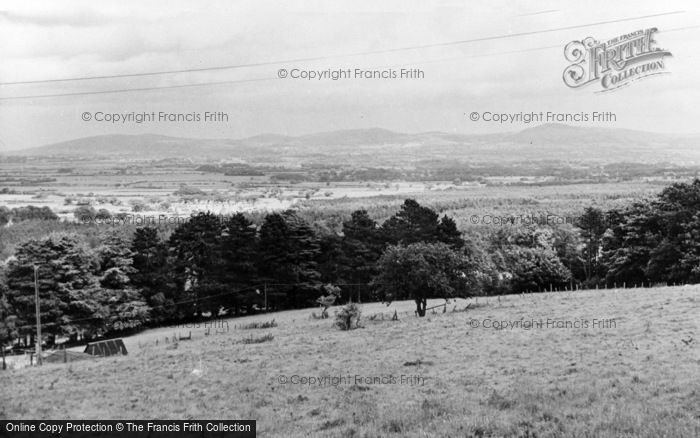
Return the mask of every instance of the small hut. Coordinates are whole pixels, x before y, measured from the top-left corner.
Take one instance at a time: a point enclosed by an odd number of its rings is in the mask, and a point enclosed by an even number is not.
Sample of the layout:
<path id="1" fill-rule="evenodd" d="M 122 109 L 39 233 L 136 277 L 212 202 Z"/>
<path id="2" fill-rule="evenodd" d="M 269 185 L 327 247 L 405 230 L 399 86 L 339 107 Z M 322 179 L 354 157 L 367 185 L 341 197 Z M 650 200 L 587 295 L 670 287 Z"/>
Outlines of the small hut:
<path id="1" fill-rule="evenodd" d="M 127 350 L 122 339 L 112 339 L 110 340 L 106 340 L 88 343 L 84 351 L 85 353 L 96 356 L 128 355 Z"/>

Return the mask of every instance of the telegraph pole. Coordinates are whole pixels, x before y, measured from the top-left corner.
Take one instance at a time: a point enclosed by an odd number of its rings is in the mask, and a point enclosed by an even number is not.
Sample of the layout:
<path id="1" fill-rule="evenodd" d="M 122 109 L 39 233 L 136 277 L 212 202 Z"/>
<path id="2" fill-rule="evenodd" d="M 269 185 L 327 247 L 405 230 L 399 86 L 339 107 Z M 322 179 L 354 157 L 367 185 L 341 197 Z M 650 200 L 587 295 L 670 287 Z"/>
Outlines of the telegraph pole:
<path id="1" fill-rule="evenodd" d="M 37 364 L 42 366 L 41 347 L 41 341 L 42 337 L 41 332 L 40 302 L 39 300 L 38 277 L 38 267 L 34 264 L 34 275 L 35 297 L 35 310 L 36 314 L 37 334 L 37 338 L 35 342 L 37 359 Z"/>

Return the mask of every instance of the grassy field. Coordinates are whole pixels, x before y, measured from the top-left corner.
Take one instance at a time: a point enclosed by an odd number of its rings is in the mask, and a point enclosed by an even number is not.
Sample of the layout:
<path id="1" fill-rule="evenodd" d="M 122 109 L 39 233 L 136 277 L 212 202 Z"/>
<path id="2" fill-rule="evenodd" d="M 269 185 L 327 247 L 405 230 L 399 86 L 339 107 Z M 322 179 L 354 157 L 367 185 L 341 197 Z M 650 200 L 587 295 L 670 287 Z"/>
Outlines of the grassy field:
<path id="1" fill-rule="evenodd" d="M 204 327 L 156 329 L 125 339 L 130 355 L 0 372 L 0 418 L 179 419 L 257 419 L 259 436 L 302 437 L 310 436 L 365 437 L 389 436 L 442 437 L 685 437 L 700 436 L 700 287 L 665 288 L 549 293 L 460 300 L 421 319 L 414 316 L 412 302 L 362 305 L 364 328 L 346 332 L 332 328 L 332 320 L 310 319 L 312 309 L 229 320 L 229 332 L 204 336 Z M 193 340 L 165 344 L 164 337 L 192 330 Z M 274 320 L 278 327 L 266 329 L 243 329 L 244 324 Z M 274 338 L 262 343 L 243 342 L 269 334 Z M 395 309 L 399 311 L 399 321 L 389 320 Z M 301 383 L 308 378 L 318 378 L 318 382 Z"/>

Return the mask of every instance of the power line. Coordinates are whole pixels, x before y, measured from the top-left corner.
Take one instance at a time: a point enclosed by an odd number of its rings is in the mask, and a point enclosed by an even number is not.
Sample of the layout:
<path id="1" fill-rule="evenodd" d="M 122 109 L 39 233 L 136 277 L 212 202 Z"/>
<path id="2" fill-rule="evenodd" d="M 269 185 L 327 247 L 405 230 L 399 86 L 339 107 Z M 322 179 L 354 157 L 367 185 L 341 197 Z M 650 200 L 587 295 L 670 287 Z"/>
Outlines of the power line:
<path id="1" fill-rule="evenodd" d="M 55 94 L 32 95 L 20 96 L 0 97 L 0 101 L 7 100 L 18 100 L 38 98 L 65 97 L 98 94 L 109 94 L 131 92 L 151 91 L 165 89 L 174 89 L 229 84 L 277 80 L 279 78 L 260 78 L 256 79 L 206 82 L 168 86 L 159 86 L 139 88 L 122 89 L 106 90 L 90 92 L 59 93 Z M 418 65 L 443 62 L 467 58 L 494 56 L 544 50 L 562 47 L 557 45 L 513 51 L 498 52 L 486 54 L 480 54 L 463 57 L 454 57 L 408 64 L 407 63 L 381 67 L 395 67 L 407 65 Z"/>
<path id="2" fill-rule="evenodd" d="M 0 97 L 0 101 L 19 100 L 47 98 L 107 94 L 150 91 L 159 90 L 221 85 L 253 82 L 257 82 L 279 80 L 279 78 L 273 77 L 271 78 L 260 78 L 237 80 L 205 82 L 167 86 L 161 86 L 93 91 L 66 93 L 31 95 Z M 560 44 L 535 48 L 510 51 L 489 53 L 447 58 L 429 61 L 421 61 L 414 63 L 410 63 L 394 64 L 390 66 L 381 66 L 375 68 L 409 65 L 418 65 L 450 61 L 462 59 L 493 56 L 511 54 L 523 53 L 550 49 L 561 48 Z M 693 25 L 678 28 L 668 29 L 664 33 L 700 28 L 700 25 Z M 63 79 L 57 81 L 67 81 L 72 79 Z"/>
<path id="3" fill-rule="evenodd" d="M 166 86 L 160 86 L 137 88 L 119 89 L 95 91 L 52 94 L 16 96 L 6 97 L 0 97 L 0 101 L 5 100 L 17 100 L 37 98 L 59 97 L 106 94 L 110 94 L 130 92 L 139 92 L 166 89 L 173 89 L 206 86 L 243 83 L 267 81 L 278 79 L 276 78 L 258 78 L 256 79 L 232 80 L 225 81 L 207 82 Z"/>
<path id="4" fill-rule="evenodd" d="M 188 73 L 210 71 L 235 69 L 301 62 L 306 62 L 337 58 L 382 54 L 441 47 L 445 47 L 487 41 L 515 38 L 525 36 L 569 30 L 601 25 L 679 14 L 686 12 L 684 11 L 669 12 L 617 19 L 585 24 L 567 26 L 549 29 L 507 34 L 446 42 L 378 50 L 342 54 L 300 58 L 284 60 L 242 64 L 173 70 L 165 70 L 153 72 L 132 73 L 111 75 L 91 76 L 23 81 L 5 82 L 0 85 L 13 85 L 28 84 L 49 83 L 103 79 L 108 79 L 151 76 L 169 74 Z"/>

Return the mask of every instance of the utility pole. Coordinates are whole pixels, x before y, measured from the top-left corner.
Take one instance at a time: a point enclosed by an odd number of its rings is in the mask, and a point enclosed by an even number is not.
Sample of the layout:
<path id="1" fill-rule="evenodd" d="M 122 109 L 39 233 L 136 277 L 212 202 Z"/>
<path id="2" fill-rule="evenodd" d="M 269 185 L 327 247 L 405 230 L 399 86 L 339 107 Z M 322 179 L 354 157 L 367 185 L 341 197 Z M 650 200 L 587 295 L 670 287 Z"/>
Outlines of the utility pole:
<path id="1" fill-rule="evenodd" d="M 41 332 L 40 302 L 39 300 L 38 277 L 38 267 L 34 264 L 34 274 L 35 296 L 35 310 L 36 314 L 37 334 L 37 338 L 35 342 L 37 359 L 37 365 L 42 365 L 41 348 L 42 337 Z"/>
<path id="2" fill-rule="evenodd" d="M 265 311 L 267 314 L 268 310 L 267 291 L 267 285 L 268 284 L 264 283 L 264 295 Z"/>

